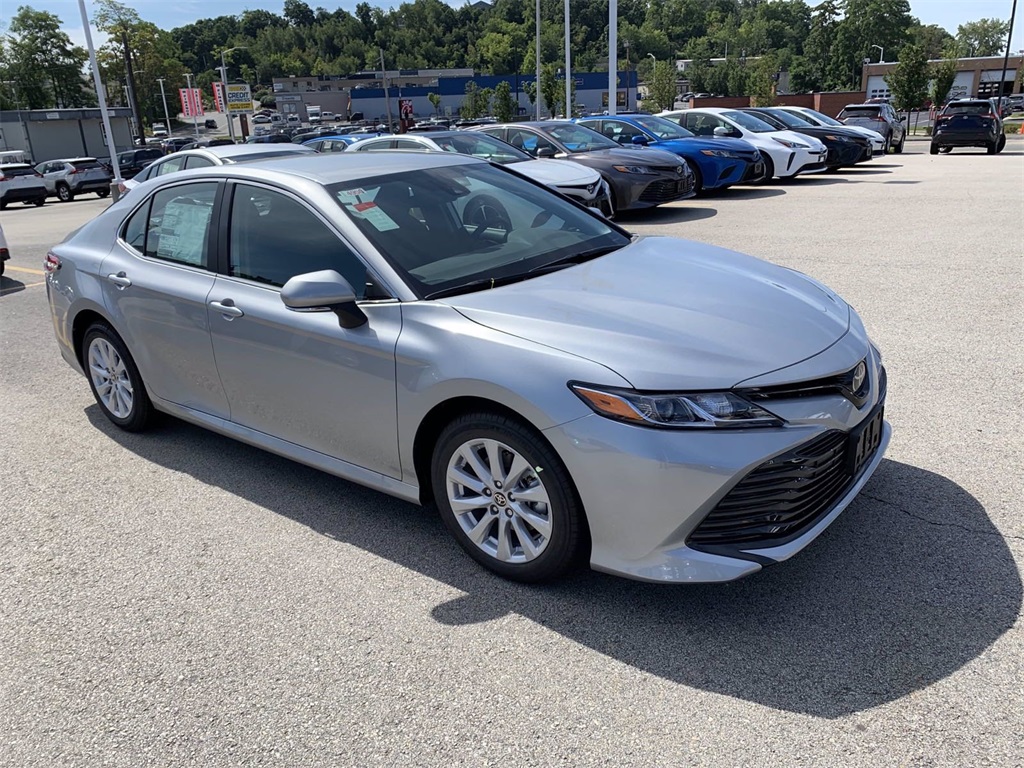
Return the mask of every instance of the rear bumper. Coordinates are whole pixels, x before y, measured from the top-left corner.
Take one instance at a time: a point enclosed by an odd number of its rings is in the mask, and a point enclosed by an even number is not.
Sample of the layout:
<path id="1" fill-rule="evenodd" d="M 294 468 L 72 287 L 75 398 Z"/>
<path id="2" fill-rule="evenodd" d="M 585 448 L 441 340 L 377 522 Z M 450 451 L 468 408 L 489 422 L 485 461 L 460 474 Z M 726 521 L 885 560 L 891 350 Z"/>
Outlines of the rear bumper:
<path id="1" fill-rule="evenodd" d="M 993 131 L 941 131 L 933 136 L 932 143 L 938 146 L 961 147 L 983 147 L 998 140 L 998 134 Z"/>
<path id="2" fill-rule="evenodd" d="M 29 187 L 11 188 L 4 191 L 0 197 L 0 201 L 5 203 L 29 201 L 44 200 L 47 196 L 47 192 L 45 186 Z"/>
<path id="3" fill-rule="evenodd" d="M 112 179 L 108 179 L 90 180 L 77 183 L 70 183 L 69 186 L 72 192 L 76 194 L 88 192 L 109 191 Z"/>

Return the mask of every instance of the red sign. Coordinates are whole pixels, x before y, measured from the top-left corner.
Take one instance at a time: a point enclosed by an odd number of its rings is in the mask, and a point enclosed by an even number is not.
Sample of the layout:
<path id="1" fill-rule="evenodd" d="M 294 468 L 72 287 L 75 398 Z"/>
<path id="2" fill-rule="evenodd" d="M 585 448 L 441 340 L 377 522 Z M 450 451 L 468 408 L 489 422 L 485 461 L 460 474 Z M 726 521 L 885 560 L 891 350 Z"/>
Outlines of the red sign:
<path id="1" fill-rule="evenodd" d="M 184 117 L 198 117 L 204 114 L 201 89 L 196 88 L 181 88 L 179 94 L 182 108 L 181 112 Z"/>
<path id="2" fill-rule="evenodd" d="M 411 99 L 399 99 L 399 108 L 400 118 L 404 120 L 409 120 L 413 119 L 413 103 Z"/>
<path id="3" fill-rule="evenodd" d="M 226 112 L 226 101 L 224 93 L 224 83 L 217 81 L 212 83 L 214 99 L 217 112 L 222 113 Z"/>

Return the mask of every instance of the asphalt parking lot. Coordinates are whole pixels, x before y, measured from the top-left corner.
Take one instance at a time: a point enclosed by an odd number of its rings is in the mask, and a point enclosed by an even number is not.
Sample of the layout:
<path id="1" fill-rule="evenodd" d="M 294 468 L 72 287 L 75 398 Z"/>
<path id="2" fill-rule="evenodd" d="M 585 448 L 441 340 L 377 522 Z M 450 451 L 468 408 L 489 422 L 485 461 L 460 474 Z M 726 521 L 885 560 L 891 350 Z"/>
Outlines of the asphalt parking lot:
<path id="1" fill-rule="evenodd" d="M 2 515 L 0 519 L 0 764 L 16 766 L 767 766 L 1024 766 L 1022 567 L 1024 563 L 1022 227 L 1024 219 L 1024 140 L 1013 140 L 999 157 L 968 150 L 932 157 L 923 141 L 857 170 L 735 190 L 668 206 L 624 221 L 634 231 L 709 241 L 805 271 L 832 287 L 857 308 L 887 361 L 893 442 L 876 476 L 824 536 L 793 560 L 731 585 L 649 586 L 586 571 L 554 586 L 526 587 L 492 577 L 465 557 L 434 514 L 171 419 L 147 435 L 122 434 L 103 418 L 84 380 L 60 359 L 49 321 L 41 268 L 46 248 L 108 205 L 92 197 L 0 213 L 13 256 L 0 287 Z"/>

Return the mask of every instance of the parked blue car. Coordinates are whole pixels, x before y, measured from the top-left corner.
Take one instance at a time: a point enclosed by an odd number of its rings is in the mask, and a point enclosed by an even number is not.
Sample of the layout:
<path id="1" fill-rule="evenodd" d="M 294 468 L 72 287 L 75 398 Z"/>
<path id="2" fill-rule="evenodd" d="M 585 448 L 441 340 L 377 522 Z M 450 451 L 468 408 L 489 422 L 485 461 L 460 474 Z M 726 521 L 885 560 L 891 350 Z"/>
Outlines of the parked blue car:
<path id="1" fill-rule="evenodd" d="M 317 137 L 303 142 L 303 146 L 309 146 L 318 152 L 330 152 L 343 151 L 343 148 L 351 145 L 363 139 L 389 135 L 384 132 L 376 132 L 372 133 L 355 133 L 340 135 L 326 135 Z"/>
<path id="2" fill-rule="evenodd" d="M 657 116 L 642 114 L 624 114 L 613 116 L 598 116 L 574 119 L 573 121 L 592 129 L 625 146 L 651 146 L 672 152 L 685 159 L 695 176 L 695 189 L 702 191 L 723 189 L 735 184 L 757 181 L 764 176 L 764 163 L 757 149 L 746 140 L 721 137 L 707 139 L 699 137 L 676 123 Z"/>

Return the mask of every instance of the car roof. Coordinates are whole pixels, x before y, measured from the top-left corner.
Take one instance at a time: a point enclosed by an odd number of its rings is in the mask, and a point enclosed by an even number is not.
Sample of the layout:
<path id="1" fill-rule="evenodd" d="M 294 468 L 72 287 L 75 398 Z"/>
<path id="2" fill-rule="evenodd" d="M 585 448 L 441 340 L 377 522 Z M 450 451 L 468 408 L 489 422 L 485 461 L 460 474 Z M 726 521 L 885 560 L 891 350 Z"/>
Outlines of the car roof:
<path id="1" fill-rule="evenodd" d="M 32 168 L 33 166 L 27 163 L 0 163 L 0 168 L 8 168 L 12 169 L 23 168 Z"/>
<path id="2" fill-rule="evenodd" d="M 879 109 L 884 105 L 880 103 L 855 103 L 853 104 L 848 104 L 842 108 L 844 109 L 857 108 L 866 108 Z"/>
<path id="3" fill-rule="evenodd" d="M 235 157 L 269 152 L 280 153 L 294 152 L 298 154 L 307 154 L 313 150 L 288 142 L 274 143 L 264 142 L 251 144 L 235 144 L 199 147 L 174 154 L 183 154 L 188 155 L 195 154 L 229 161 Z"/>
<path id="4" fill-rule="evenodd" d="M 179 173 L 199 176 L 204 175 L 230 176 L 235 178 L 272 180 L 275 176 L 279 182 L 286 184 L 289 177 L 303 178 L 323 185 L 328 185 L 376 176 L 383 176 L 418 170 L 459 165 L 490 164 L 485 161 L 470 156 L 438 152 L 334 153 L 322 154 L 306 151 L 295 157 L 278 157 L 265 163 L 259 161 L 186 171 Z"/>
<path id="5" fill-rule="evenodd" d="M 83 156 L 81 157 L 59 158 L 49 162 L 66 162 L 64 163 L 81 162 L 96 161 L 96 157 L 87 157 Z"/>

